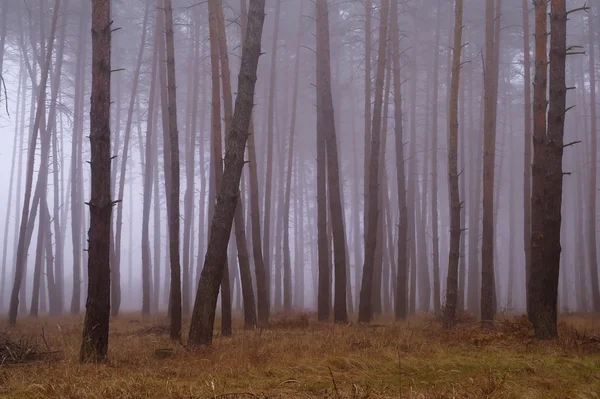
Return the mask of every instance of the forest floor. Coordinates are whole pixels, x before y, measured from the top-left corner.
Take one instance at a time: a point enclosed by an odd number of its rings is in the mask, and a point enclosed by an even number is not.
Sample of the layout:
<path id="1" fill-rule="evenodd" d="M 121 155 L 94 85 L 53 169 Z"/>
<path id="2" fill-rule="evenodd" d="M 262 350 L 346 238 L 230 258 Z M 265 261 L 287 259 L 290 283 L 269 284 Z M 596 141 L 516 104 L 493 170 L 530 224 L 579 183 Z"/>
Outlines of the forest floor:
<path id="1" fill-rule="evenodd" d="M 11 340 L 32 351 L 27 362 L 9 365 L 10 351 L 0 369 L 0 398 L 265 398 L 594 398 L 600 396 L 600 321 L 591 316 L 567 316 L 560 322 L 560 339 L 546 342 L 535 341 L 528 323 L 523 317 L 499 320 L 493 330 L 482 330 L 476 322 L 466 322 L 447 332 L 430 316 L 422 316 L 400 325 L 381 320 L 372 326 L 319 324 L 310 315 L 275 316 L 270 328 L 244 332 L 237 319 L 232 338 L 216 336 L 212 347 L 191 350 L 169 341 L 167 320 L 163 317 L 144 318 L 130 313 L 111 322 L 109 360 L 103 365 L 83 365 L 77 362 L 82 326 L 82 318 L 58 318 L 22 319 L 15 330 L 0 323 L 0 341 Z M 166 357 L 160 356 L 165 348 L 174 350 Z M 34 352 L 48 352 L 36 361 Z"/>

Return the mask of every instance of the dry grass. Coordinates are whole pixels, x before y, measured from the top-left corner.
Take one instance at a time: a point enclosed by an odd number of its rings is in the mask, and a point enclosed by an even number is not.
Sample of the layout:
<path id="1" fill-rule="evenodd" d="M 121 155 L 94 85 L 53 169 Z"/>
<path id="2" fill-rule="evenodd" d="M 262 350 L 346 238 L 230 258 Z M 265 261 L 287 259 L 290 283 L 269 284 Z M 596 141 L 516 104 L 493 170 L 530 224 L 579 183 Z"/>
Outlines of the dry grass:
<path id="1" fill-rule="evenodd" d="M 123 315 L 111 324 L 110 360 L 104 365 L 82 365 L 77 362 L 82 320 L 73 318 L 22 320 L 17 331 L 11 329 L 10 336 L 43 337 L 50 349 L 61 351 L 62 357 L 25 364 L 0 366 L 0 398 L 328 398 L 595 398 L 600 394 L 600 344 L 597 339 L 596 321 L 590 316 L 571 316 L 560 324 L 561 337 L 557 340 L 543 343 L 533 340 L 528 323 L 522 318 L 499 321 L 494 331 L 482 331 L 476 323 L 465 322 L 452 331 L 445 331 L 435 321 L 422 317 L 397 326 L 381 319 L 376 326 L 350 326 L 319 325 L 308 315 L 277 318 L 268 329 L 244 332 L 238 324 L 232 339 L 216 337 L 213 347 L 190 350 L 169 341 L 165 318 L 142 319 L 136 315 Z M 0 331 L 6 331 L 8 327 L 0 325 Z M 162 353 L 156 349 L 173 349 Z"/>

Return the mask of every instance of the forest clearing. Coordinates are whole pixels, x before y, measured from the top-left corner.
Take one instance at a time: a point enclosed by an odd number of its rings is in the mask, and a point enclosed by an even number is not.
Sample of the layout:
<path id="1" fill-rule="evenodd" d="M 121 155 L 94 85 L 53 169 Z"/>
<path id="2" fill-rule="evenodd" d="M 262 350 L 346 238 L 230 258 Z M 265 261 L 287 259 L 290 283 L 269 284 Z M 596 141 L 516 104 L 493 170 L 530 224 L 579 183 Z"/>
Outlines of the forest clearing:
<path id="1" fill-rule="evenodd" d="M 589 316 L 566 315 L 559 323 L 559 339 L 551 341 L 536 341 L 525 318 L 499 320 L 494 330 L 483 330 L 476 321 L 463 322 L 452 330 L 446 330 L 430 316 L 417 316 L 400 325 L 377 319 L 371 326 L 318 324 L 312 315 L 274 316 L 270 328 L 245 332 L 240 318 L 235 318 L 232 338 L 221 338 L 217 332 L 212 346 L 191 350 L 170 341 L 168 319 L 157 316 L 145 319 L 137 314 L 124 314 L 111 323 L 109 359 L 106 364 L 82 364 L 78 362 L 82 323 L 81 319 L 65 317 L 23 321 L 19 329 L 10 330 L 10 335 L 18 339 L 21 335 L 36 338 L 40 351 L 59 351 L 50 358 L 23 364 L 0 366 L 0 398 L 130 398 L 393 398 L 594 398 L 600 391 L 600 334 L 600 320 Z M 164 348 L 172 348 L 174 352 L 165 354 Z"/>

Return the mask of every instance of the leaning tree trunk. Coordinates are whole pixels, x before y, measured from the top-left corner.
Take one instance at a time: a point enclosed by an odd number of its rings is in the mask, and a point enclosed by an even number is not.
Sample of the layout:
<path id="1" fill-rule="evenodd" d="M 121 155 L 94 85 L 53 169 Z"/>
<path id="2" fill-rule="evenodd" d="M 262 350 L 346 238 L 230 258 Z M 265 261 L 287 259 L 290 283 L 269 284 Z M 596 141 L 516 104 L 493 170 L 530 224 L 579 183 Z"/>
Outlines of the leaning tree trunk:
<path id="1" fill-rule="evenodd" d="M 449 109 L 450 129 L 448 163 L 448 174 L 450 193 L 450 243 L 448 267 L 445 311 L 444 320 L 446 327 L 454 326 L 456 320 L 456 311 L 458 299 L 458 266 L 460 254 L 461 222 L 461 206 L 459 191 L 458 156 L 458 107 L 461 51 L 462 47 L 463 0 L 456 0 L 455 7 L 455 16 L 453 49 L 452 72 Z"/>
<path id="2" fill-rule="evenodd" d="M 375 96 L 375 101 L 373 111 L 373 122 L 371 134 L 368 181 L 369 185 L 369 200 L 367 233 L 363 271 L 361 286 L 359 310 L 359 323 L 369 323 L 372 318 L 372 291 L 375 257 L 379 212 L 378 206 L 379 178 L 378 172 L 379 166 L 383 94 L 386 56 L 387 40 L 379 40 Z M 379 38 L 387 38 L 387 21 L 389 6 L 389 0 L 382 0 Z"/>
<path id="3" fill-rule="evenodd" d="M 180 261 L 179 256 L 179 191 L 180 174 L 176 98 L 175 58 L 174 49 L 174 38 L 172 9 L 171 0 L 164 0 L 165 10 L 165 28 L 167 63 L 168 99 L 169 123 L 170 159 L 171 164 L 170 173 L 171 186 L 168 194 L 171 200 L 169 212 L 169 251 L 171 284 L 170 289 L 170 308 L 171 322 L 170 339 L 175 340 L 180 339 L 182 318 Z"/>
<path id="4" fill-rule="evenodd" d="M 234 216 L 235 230 L 235 235 L 239 266 L 241 279 L 242 293 L 244 300 L 244 320 L 246 328 L 255 328 L 257 324 L 256 315 L 256 307 L 253 290 L 245 230 L 243 214 L 243 204 L 240 200 Z M 233 110 L 228 51 L 222 0 L 218 0 L 217 9 L 217 15 L 218 39 L 220 58 L 224 106 L 225 126 L 226 135 L 230 132 Z M 223 330 L 231 330 L 230 319 L 223 320 L 230 324 Z"/>
<path id="5" fill-rule="evenodd" d="M 92 87 L 90 117 L 91 173 L 91 197 L 89 202 L 90 222 L 88 245 L 89 256 L 88 261 L 88 293 L 82 343 L 80 353 L 80 362 L 95 362 L 104 360 L 107 356 L 110 307 L 110 256 L 111 216 L 113 204 L 110 184 L 111 168 L 110 123 L 111 37 L 112 30 L 111 23 L 110 0 L 94 0 L 92 10 Z"/>
<path id="6" fill-rule="evenodd" d="M 222 279 L 227 257 L 227 247 L 238 199 L 239 185 L 243 168 L 245 148 L 248 137 L 253 104 L 257 70 L 264 17 L 265 0 L 251 0 L 249 9 L 247 33 L 243 49 L 238 85 L 238 93 L 225 156 L 225 167 L 210 230 L 208 247 L 200 279 L 190 326 L 189 343 L 193 345 L 198 344 L 211 345 L 212 339 L 216 305 L 220 283 Z"/>
<path id="7" fill-rule="evenodd" d="M 249 165 L 250 211 L 251 216 L 252 242 L 252 248 L 255 270 L 256 279 L 258 322 L 261 324 L 267 324 L 269 317 L 269 304 L 270 300 L 268 287 L 269 283 L 268 274 L 263 258 L 262 247 L 262 240 L 260 220 L 260 204 L 258 184 L 258 175 L 253 122 L 251 116 L 249 127 L 248 149 Z M 245 43 L 245 37 L 248 19 L 246 9 L 246 0 L 241 0 L 242 28 L 242 42 Z"/>

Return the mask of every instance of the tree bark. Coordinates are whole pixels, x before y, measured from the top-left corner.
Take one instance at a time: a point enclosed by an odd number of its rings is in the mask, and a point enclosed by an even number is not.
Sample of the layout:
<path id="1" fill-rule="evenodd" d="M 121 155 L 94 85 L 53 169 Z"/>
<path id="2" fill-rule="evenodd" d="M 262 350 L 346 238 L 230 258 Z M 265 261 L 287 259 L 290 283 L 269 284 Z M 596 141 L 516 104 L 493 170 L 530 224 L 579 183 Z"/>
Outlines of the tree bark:
<path id="1" fill-rule="evenodd" d="M 530 315 L 537 339 L 545 339 L 557 337 L 557 304 L 561 249 L 560 239 L 563 175 L 562 167 L 564 124 L 566 109 L 565 63 L 567 54 L 566 37 L 567 14 L 565 0 L 551 0 L 550 31 L 549 107 L 546 125 L 545 104 L 540 101 L 545 100 L 546 60 L 546 4 L 536 5 L 536 83 L 534 91 L 534 105 L 535 119 L 533 144 L 534 152 L 532 190 L 531 272 L 528 290 L 531 297 L 532 316 Z M 543 33 L 545 39 L 537 39 Z"/>
<path id="2" fill-rule="evenodd" d="M 106 359 L 108 347 L 108 341 L 110 306 L 110 256 L 111 216 L 113 204 L 110 187 L 111 165 L 110 126 L 110 90 L 111 68 L 111 0 L 94 0 L 92 4 L 92 87 L 90 117 L 91 173 L 91 198 L 89 203 L 90 215 L 88 271 L 88 294 L 80 357 L 80 362 L 97 362 Z"/>

